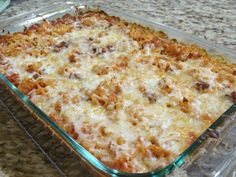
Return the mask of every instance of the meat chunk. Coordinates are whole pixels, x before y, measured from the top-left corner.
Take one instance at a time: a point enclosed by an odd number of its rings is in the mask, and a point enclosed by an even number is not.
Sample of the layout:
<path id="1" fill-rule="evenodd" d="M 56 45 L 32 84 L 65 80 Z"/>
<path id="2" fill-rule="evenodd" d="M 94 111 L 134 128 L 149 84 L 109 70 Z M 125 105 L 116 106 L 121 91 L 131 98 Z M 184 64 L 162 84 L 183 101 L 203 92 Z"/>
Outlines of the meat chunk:
<path id="1" fill-rule="evenodd" d="M 201 81 L 197 83 L 196 82 L 196 86 L 195 84 L 197 90 L 199 91 L 203 91 L 209 88 L 209 84 L 205 82 Z"/>
<path id="2" fill-rule="evenodd" d="M 105 46 L 100 48 L 96 47 L 93 47 L 91 50 L 92 53 L 96 55 L 100 55 L 106 53 L 107 52 L 111 52 L 115 51 L 115 47 L 111 45 L 107 45 Z"/>
<path id="3" fill-rule="evenodd" d="M 234 91 L 229 95 L 225 95 L 228 96 L 234 104 L 235 102 L 236 104 L 236 91 Z"/>
<path id="4" fill-rule="evenodd" d="M 36 80 L 41 76 L 37 73 L 36 73 L 31 77 Z"/>
<path id="5" fill-rule="evenodd" d="M 78 73 L 73 73 L 75 72 L 69 74 L 69 79 L 76 79 L 80 80 L 81 79 L 81 75 Z"/>
<path id="6" fill-rule="evenodd" d="M 61 50 L 69 47 L 69 44 L 68 43 L 63 41 L 63 42 L 60 43 L 54 46 L 54 50 L 52 51 L 56 52 L 60 52 Z"/>
<path id="7" fill-rule="evenodd" d="M 146 93 L 149 101 L 151 104 L 156 102 L 157 100 L 157 95 L 154 93 Z"/>
<path id="8" fill-rule="evenodd" d="M 233 76 L 234 74 L 236 77 L 236 70 L 234 70 L 233 72 Z"/>
<path id="9" fill-rule="evenodd" d="M 156 93 L 151 92 L 147 91 L 146 87 L 142 85 L 141 84 L 138 88 L 141 93 L 143 93 L 144 96 L 148 98 L 150 104 L 156 103 L 157 99 L 157 97 L 158 97 Z"/>

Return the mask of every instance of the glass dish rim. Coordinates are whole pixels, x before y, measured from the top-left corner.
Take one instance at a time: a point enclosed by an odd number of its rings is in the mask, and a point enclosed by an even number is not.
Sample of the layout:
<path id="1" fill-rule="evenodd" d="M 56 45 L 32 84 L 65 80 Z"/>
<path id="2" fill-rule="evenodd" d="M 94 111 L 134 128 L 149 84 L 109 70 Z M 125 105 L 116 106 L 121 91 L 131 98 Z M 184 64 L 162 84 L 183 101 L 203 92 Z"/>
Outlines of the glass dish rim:
<path id="1" fill-rule="evenodd" d="M 48 125 L 63 139 L 73 148 L 73 150 L 94 167 L 98 169 L 107 174 L 114 176 L 125 176 L 129 177 L 136 176 L 153 176 L 157 175 L 160 176 L 168 174 L 172 172 L 176 167 L 180 167 L 185 161 L 186 157 L 192 154 L 192 152 L 198 148 L 205 140 L 201 137 L 205 137 L 209 129 L 216 129 L 224 121 L 225 117 L 230 115 L 232 112 L 236 111 L 236 104 L 234 104 L 230 107 L 205 131 L 182 153 L 172 162 L 166 166 L 160 169 L 155 169 L 149 172 L 141 173 L 129 173 L 120 171 L 109 167 L 104 164 L 94 156 L 76 141 L 64 130 L 57 125 L 52 119 L 33 103 L 31 102 L 29 98 L 25 95 L 15 86 L 2 74 L 0 72 L 0 78 L 9 88 L 11 90 L 17 95 L 26 107 L 33 111 L 33 114 L 40 118 Z M 98 3 L 87 3 L 75 2 L 58 2 L 54 3 L 49 7 L 56 7 L 60 5 L 60 4 L 64 4 L 69 6 L 78 7 L 92 6 L 92 8 L 97 8 L 97 7 L 106 12 L 106 10 L 110 10 L 118 12 L 123 13 L 117 9 L 112 8 L 102 5 Z M 36 18 L 36 16 L 32 16 L 32 13 L 35 14 L 42 11 L 47 12 L 48 7 L 44 7 L 39 9 L 7 19 L 0 21 L 8 22 L 15 21 L 17 25 L 17 20 L 21 19 L 22 21 L 26 20 L 24 17 L 26 16 L 30 18 Z M 166 26 L 162 24 L 144 19 L 139 16 L 138 17 L 128 14 L 124 15 L 136 19 L 140 20 L 145 21 L 154 25 L 158 28 L 162 28 L 166 29 L 171 30 L 176 33 L 186 34 L 186 33 L 171 27 Z M 201 39 L 199 39 L 188 34 L 187 35 L 195 41 L 203 43 L 217 50 L 225 50 L 223 52 L 231 55 L 235 55 L 235 53 L 229 49 L 224 48 Z M 0 30 L 2 27 L 0 24 Z"/>

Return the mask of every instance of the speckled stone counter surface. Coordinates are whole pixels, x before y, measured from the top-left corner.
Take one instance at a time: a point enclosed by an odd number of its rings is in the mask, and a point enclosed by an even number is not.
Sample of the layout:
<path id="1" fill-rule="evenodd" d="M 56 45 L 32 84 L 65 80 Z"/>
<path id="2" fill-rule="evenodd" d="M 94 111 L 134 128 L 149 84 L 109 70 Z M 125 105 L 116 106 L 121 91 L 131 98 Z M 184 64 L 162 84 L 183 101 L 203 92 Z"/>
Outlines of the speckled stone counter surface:
<path id="1" fill-rule="evenodd" d="M 154 19 L 159 22 L 185 31 L 218 44 L 223 45 L 236 51 L 236 4 L 235 0 L 214 0 L 216 1 L 201 0 L 197 1 L 193 0 L 178 0 L 174 1 L 170 0 L 136 0 L 132 1 L 120 0 L 112 2 L 113 1 L 105 1 L 99 0 L 99 2 L 105 3 L 113 7 L 117 7 L 131 13 Z M 25 177 L 38 176 L 46 177 L 59 176 L 51 164 L 45 160 L 43 156 L 21 130 L 7 112 L 3 109 L 0 103 L 0 177 L 5 176 Z M 11 4 L 0 16 L 0 20 L 5 19 L 18 14 L 23 13 L 45 6 L 46 6 L 50 3 L 46 0 L 12 0 Z M 56 1 L 49 1 L 52 3 Z"/>

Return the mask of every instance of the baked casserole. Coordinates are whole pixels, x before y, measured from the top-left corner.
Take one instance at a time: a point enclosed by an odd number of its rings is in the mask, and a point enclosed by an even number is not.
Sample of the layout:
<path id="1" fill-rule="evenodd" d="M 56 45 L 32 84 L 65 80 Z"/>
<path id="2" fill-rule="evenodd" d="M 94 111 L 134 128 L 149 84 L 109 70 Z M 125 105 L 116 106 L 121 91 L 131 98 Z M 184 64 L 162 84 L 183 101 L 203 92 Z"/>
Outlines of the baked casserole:
<path id="1" fill-rule="evenodd" d="M 40 24 L 35 24 L 21 32 L 0 36 L 0 71 L 35 104 L 46 113 L 59 125 L 63 128 L 77 141 L 103 163 L 110 167 L 126 172 L 141 173 L 164 167 L 172 162 L 187 148 L 228 108 L 236 101 L 236 64 L 230 63 L 221 57 L 208 54 L 205 50 L 196 45 L 183 43 L 169 38 L 165 33 L 122 20 L 117 17 L 110 16 L 102 11 L 87 11 L 74 16 L 67 15 L 52 21 L 45 20 Z"/>

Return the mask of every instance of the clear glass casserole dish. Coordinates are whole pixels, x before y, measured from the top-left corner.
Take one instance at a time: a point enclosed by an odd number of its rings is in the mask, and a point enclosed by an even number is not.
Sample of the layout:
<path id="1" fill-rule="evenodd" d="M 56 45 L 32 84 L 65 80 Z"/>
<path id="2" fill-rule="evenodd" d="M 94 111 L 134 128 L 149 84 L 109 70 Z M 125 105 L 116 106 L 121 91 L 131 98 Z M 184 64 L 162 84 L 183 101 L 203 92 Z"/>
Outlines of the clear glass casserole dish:
<path id="1" fill-rule="evenodd" d="M 45 19 L 49 19 L 49 20 L 57 18 L 67 13 L 74 14 L 77 10 L 81 10 L 89 8 L 98 8 L 105 11 L 110 15 L 117 16 L 129 21 L 138 23 L 147 26 L 149 26 L 155 29 L 163 31 L 168 34 L 168 36 L 172 38 L 176 38 L 181 41 L 197 44 L 202 47 L 208 50 L 208 52 L 217 55 L 222 55 L 227 58 L 231 59 L 231 61 L 235 62 L 235 53 L 229 50 L 204 41 L 191 36 L 169 27 L 150 21 L 135 17 L 115 9 L 111 9 L 105 6 L 99 4 L 74 2 L 69 2 L 65 3 L 57 3 L 53 5 L 46 8 L 12 18 L 1 22 L 0 28 L 3 30 L 2 33 L 22 31 L 26 27 L 39 22 Z M 187 157 L 191 155 L 204 141 L 209 135 L 209 132 L 211 132 L 224 122 L 231 114 L 235 112 L 236 108 L 235 104 L 230 107 L 221 117 L 217 119 L 208 130 L 204 133 L 185 151 L 173 162 L 167 166 L 160 170 L 156 170 L 146 173 L 139 174 L 131 173 L 125 173 L 108 167 L 103 164 L 98 160 L 79 144 L 68 134 L 62 129 L 42 111 L 35 105 L 10 82 L 0 73 L 0 77 L 9 88 L 11 90 L 16 94 L 21 101 L 27 108 L 31 110 L 34 115 L 54 132 L 58 135 L 61 140 L 67 144 L 70 148 L 72 150 L 100 173 L 104 175 L 117 176 L 162 176 L 170 173 L 177 167 L 179 167 L 185 163 Z M 235 121 L 232 119 L 227 119 L 227 123 L 225 125 L 231 124 L 235 124 Z"/>

